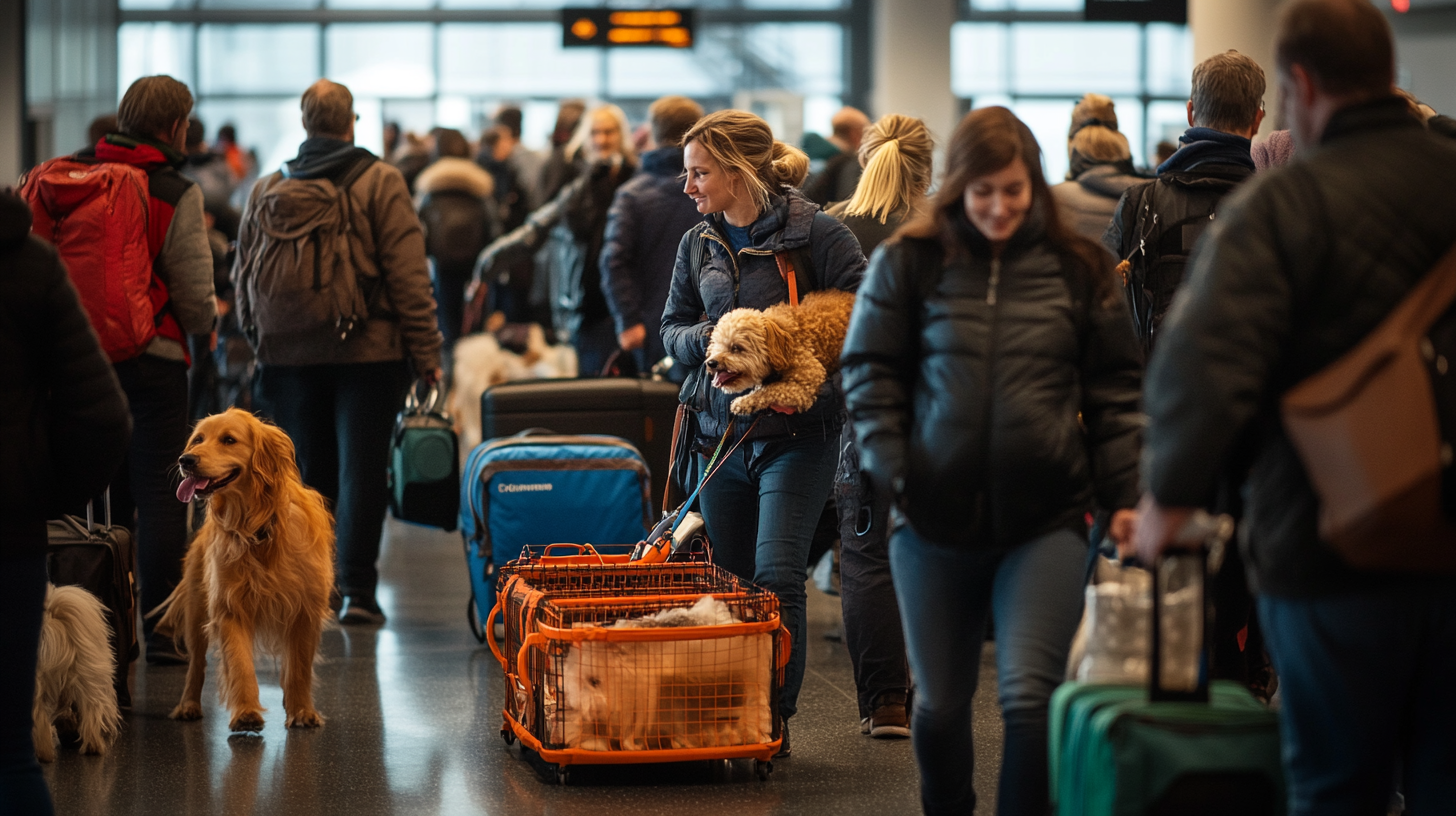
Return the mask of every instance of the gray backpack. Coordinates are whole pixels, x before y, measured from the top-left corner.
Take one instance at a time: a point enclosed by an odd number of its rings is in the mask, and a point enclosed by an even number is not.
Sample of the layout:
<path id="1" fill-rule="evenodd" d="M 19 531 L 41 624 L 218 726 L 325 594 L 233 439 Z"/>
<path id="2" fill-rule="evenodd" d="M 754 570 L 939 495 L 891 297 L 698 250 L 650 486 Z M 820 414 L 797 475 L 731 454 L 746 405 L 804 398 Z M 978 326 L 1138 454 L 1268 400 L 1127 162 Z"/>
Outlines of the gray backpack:
<path id="1" fill-rule="evenodd" d="M 368 318 L 380 284 L 378 267 L 361 252 L 353 226 L 353 208 L 348 189 L 375 160 L 371 158 L 357 162 L 341 180 L 291 178 L 279 173 L 261 182 L 265 187 L 255 200 L 251 214 L 257 233 L 246 254 L 240 254 L 235 279 L 239 325 L 261 359 L 266 359 L 268 345 L 280 348 L 299 342 L 310 343 L 331 335 L 341 343 Z"/>

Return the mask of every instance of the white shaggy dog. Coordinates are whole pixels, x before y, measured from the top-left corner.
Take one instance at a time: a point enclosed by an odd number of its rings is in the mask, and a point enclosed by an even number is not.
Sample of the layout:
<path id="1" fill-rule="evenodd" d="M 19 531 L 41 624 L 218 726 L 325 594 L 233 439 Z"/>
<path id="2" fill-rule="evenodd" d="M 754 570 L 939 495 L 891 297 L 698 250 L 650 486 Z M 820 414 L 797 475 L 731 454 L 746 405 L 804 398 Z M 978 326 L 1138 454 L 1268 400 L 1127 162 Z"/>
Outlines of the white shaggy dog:
<path id="1" fill-rule="evenodd" d="M 53 762 L 56 757 L 56 732 L 54 724 L 58 719 L 73 723 L 78 732 L 83 753 L 102 754 L 119 731 L 121 718 L 113 685 L 115 660 L 110 640 L 111 631 L 105 606 L 93 595 L 80 587 L 48 585 L 38 656 L 36 686 L 33 707 L 33 739 L 37 758 L 42 762 Z"/>
<path id="2" fill-rule="evenodd" d="M 590 750 L 714 747 L 766 743 L 770 738 L 772 719 L 769 692 L 772 669 L 772 634 L 758 634 L 733 637 L 642 642 L 585 640 L 570 647 L 561 667 L 565 745 Z M 739 623 L 725 603 L 705 594 L 693 607 L 670 609 L 639 618 L 618 621 L 609 629 L 718 626 Z"/>
<path id="3" fill-rule="evenodd" d="M 455 419 L 457 432 L 460 436 L 462 457 L 481 442 L 480 398 L 484 391 L 491 386 L 511 381 L 535 378 L 576 377 L 577 369 L 575 350 L 569 345 L 550 346 L 546 343 L 545 334 L 539 326 L 533 324 L 528 331 L 526 351 L 521 356 L 503 348 L 492 333 L 473 334 L 460 339 L 455 346 L 451 390 L 447 402 L 447 411 Z"/>

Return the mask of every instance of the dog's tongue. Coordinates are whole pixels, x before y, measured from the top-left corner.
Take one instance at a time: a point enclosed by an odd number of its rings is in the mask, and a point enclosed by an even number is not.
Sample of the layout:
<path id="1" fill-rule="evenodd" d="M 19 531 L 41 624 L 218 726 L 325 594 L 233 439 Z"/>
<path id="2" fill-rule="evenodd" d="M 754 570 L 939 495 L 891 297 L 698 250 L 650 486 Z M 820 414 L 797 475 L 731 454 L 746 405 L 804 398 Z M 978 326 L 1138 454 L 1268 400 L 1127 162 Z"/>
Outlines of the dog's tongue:
<path id="1" fill-rule="evenodd" d="M 187 476 L 178 487 L 176 495 L 179 501 L 186 503 L 191 502 L 194 496 L 197 491 L 206 489 L 210 482 L 209 479 L 192 476 Z"/>
<path id="2" fill-rule="evenodd" d="M 720 370 L 714 374 L 713 385 L 716 387 L 721 387 L 722 385 L 736 376 L 736 372 L 732 372 L 725 370 Z"/>

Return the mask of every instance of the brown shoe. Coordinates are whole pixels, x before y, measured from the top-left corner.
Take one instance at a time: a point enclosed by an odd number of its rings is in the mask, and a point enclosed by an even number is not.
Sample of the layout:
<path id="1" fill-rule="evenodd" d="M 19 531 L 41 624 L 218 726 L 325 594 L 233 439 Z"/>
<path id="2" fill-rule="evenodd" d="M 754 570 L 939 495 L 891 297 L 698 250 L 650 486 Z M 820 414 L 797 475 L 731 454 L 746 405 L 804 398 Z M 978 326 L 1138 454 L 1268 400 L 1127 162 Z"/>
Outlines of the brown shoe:
<path id="1" fill-rule="evenodd" d="M 877 699 L 877 705 L 872 714 L 862 720 L 861 727 L 862 733 L 877 739 L 895 739 L 908 738 L 910 734 L 910 724 L 904 694 L 885 693 Z"/>

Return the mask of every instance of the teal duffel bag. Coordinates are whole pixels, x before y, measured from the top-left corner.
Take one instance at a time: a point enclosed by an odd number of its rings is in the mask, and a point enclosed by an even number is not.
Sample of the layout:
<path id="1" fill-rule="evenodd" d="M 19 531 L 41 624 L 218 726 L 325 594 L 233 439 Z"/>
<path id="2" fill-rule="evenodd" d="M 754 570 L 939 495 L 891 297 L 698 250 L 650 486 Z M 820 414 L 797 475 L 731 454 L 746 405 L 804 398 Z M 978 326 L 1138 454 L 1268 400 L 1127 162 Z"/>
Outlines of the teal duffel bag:
<path id="1" fill-rule="evenodd" d="M 453 531 L 457 528 L 460 488 L 458 441 L 452 422 L 439 405 L 441 397 L 438 387 L 431 387 L 423 403 L 417 398 L 418 382 L 407 395 L 405 408 L 398 417 L 391 442 L 388 482 L 390 513 L 399 520 Z"/>

